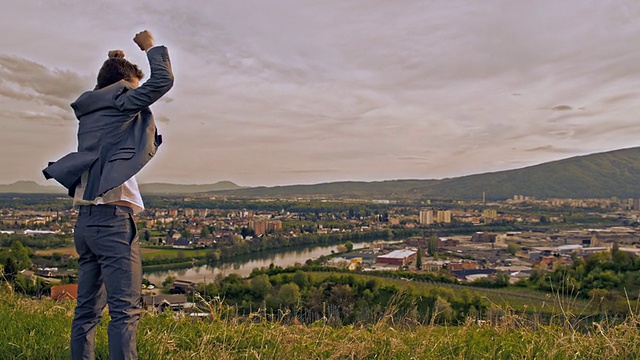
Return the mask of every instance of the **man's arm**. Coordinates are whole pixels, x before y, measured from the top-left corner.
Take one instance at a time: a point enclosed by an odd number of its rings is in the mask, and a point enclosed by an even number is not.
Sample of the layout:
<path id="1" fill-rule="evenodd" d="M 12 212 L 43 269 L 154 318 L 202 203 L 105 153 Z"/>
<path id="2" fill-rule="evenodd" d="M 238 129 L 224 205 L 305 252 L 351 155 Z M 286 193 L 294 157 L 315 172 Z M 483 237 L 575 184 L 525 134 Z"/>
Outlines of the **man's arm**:
<path id="1" fill-rule="evenodd" d="M 169 56 L 167 48 L 163 46 L 154 46 L 154 42 L 153 38 L 149 32 L 145 30 L 134 37 L 134 41 L 139 46 L 141 50 L 146 51 L 150 66 L 151 72 L 150 78 L 142 85 L 136 89 L 132 89 L 120 95 L 116 100 L 116 105 L 124 112 L 137 112 L 149 106 L 159 99 L 170 90 L 173 85 L 174 79 Z"/>

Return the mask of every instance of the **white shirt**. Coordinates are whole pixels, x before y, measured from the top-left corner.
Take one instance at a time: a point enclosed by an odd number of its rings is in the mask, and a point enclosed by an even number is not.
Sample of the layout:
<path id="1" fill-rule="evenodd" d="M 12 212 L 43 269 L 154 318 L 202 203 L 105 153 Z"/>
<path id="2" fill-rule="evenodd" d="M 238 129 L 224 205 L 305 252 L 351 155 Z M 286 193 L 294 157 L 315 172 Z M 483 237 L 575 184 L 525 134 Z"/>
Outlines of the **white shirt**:
<path id="1" fill-rule="evenodd" d="M 133 210 L 134 214 L 138 214 L 144 210 L 144 206 L 137 182 L 134 176 L 122 184 L 108 191 L 103 195 L 89 201 L 82 198 L 85 190 L 84 184 L 86 184 L 88 177 L 88 170 L 82 174 L 80 183 L 77 185 L 74 196 L 74 206 L 89 205 L 111 204 L 118 201 L 127 202 Z"/>

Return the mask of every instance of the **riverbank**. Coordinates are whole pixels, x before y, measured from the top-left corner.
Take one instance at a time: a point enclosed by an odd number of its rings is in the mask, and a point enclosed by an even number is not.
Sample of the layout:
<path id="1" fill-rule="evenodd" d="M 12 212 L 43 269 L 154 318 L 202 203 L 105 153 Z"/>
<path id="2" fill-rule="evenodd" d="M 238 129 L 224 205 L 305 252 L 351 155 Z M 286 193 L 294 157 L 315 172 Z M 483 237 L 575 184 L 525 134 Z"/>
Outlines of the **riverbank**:
<path id="1" fill-rule="evenodd" d="M 253 270 L 268 267 L 272 264 L 276 266 L 286 267 L 304 263 L 309 259 L 314 260 L 322 256 L 327 256 L 339 252 L 338 245 L 318 245 L 314 246 L 303 245 L 284 249 L 264 251 L 240 255 L 210 262 L 206 259 L 193 261 L 192 259 L 179 263 L 163 264 L 148 266 L 143 265 L 144 276 L 152 283 L 159 284 L 166 278 L 170 276 L 178 279 L 196 282 L 203 282 L 205 278 L 212 279 L 219 274 L 225 276 L 234 273 L 244 277 L 249 276 Z M 373 242 L 361 242 L 353 244 L 354 249 L 361 248 Z M 398 241 L 388 241 L 376 240 L 388 244 Z"/>

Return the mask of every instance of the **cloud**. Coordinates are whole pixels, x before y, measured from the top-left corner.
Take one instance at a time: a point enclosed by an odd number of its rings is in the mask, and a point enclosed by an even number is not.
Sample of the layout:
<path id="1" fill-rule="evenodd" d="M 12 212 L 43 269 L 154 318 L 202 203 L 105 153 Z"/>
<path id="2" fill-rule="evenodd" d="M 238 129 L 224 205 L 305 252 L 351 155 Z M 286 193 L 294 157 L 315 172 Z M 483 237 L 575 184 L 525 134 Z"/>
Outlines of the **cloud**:
<path id="1" fill-rule="evenodd" d="M 160 116 L 155 116 L 155 119 L 159 122 L 164 123 L 168 123 L 170 122 L 170 118 L 166 116 L 162 115 L 158 115 Z"/>
<path id="2" fill-rule="evenodd" d="M 523 151 L 530 152 L 549 152 L 554 153 L 569 154 L 573 154 L 579 151 L 576 149 L 566 148 L 562 148 L 551 145 L 547 145 L 545 146 L 541 146 L 533 148 L 526 149 Z"/>
<path id="3" fill-rule="evenodd" d="M 603 103 L 607 105 L 617 105 L 617 104 L 631 100 L 637 97 L 638 95 L 634 93 L 626 93 L 628 94 L 623 94 L 612 96 L 610 96 L 602 100 Z"/>
<path id="4" fill-rule="evenodd" d="M 564 111 L 573 110 L 573 107 L 568 105 L 557 105 L 552 108 L 552 110 L 557 111 Z"/>
<path id="5" fill-rule="evenodd" d="M 74 119 L 70 112 L 57 111 L 43 112 L 26 110 L 24 111 L 10 111 L 0 112 L 0 117 L 7 119 L 14 119 L 53 126 L 65 126 L 70 124 L 70 120 Z"/>
<path id="6" fill-rule="evenodd" d="M 337 169 L 302 169 L 298 170 L 285 170 L 281 171 L 281 173 L 290 174 L 307 174 L 328 173 L 334 173 L 340 171 Z"/>
<path id="7" fill-rule="evenodd" d="M 65 110 L 70 110 L 69 104 L 83 91 L 87 88 L 88 79 L 74 72 L 68 70 L 50 69 L 43 65 L 21 57 L 0 54 L 0 96 L 21 101 L 28 101 Z"/>

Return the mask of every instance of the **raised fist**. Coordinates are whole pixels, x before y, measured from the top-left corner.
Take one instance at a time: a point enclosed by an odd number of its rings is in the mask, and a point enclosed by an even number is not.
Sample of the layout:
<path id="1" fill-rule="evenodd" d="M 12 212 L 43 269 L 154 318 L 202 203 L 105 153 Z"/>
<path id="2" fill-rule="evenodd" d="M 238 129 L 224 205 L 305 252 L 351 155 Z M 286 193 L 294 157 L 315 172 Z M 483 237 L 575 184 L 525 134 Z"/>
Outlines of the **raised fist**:
<path id="1" fill-rule="evenodd" d="M 108 58 L 124 58 L 125 56 L 123 50 L 112 50 L 108 52 Z"/>
<path id="2" fill-rule="evenodd" d="M 149 31 L 145 30 L 144 31 L 137 33 L 133 39 L 134 42 L 139 46 L 142 51 L 146 51 L 152 47 L 154 46 L 154 40 L 152 35 Z"/>

